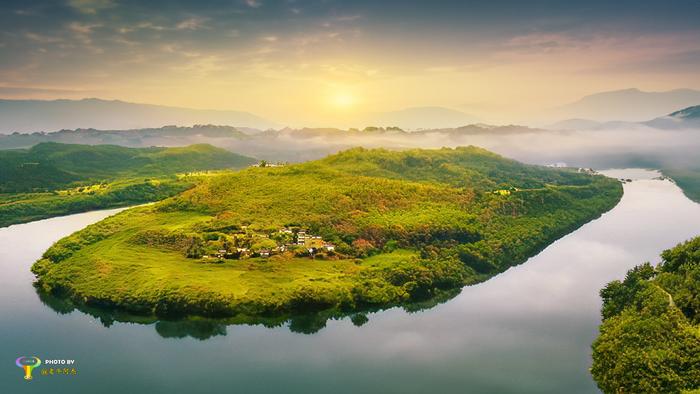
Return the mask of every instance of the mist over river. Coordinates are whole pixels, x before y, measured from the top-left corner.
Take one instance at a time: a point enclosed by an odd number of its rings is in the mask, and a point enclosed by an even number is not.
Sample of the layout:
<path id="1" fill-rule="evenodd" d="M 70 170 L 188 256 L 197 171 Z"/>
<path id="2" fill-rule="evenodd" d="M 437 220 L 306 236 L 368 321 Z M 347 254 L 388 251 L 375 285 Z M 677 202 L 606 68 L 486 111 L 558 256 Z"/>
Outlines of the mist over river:
<path id="1" fill-rule="evenodd" d="M 85 213 L 0 228 L 0 392 L 15 393 L 163 393 L 189 392 L 286 393 L 516 393 L 583 393 L 598 392 L 590 374 L 590 345 L 598 332 L 600 300 L 597 292 L 610 280 L 622 278 L 628 269 L 645 261 L 658 262 L 660 252 L 700 233 L 700 205 L 688 200 L 673 182 L 657 178 L 659 173 L 645 170 L 613 170 L 609 176 L 634 179 L 624 185 L 624 198 L 614 209 L 549 246 L 537 256 L 481 284 L 464 288 L 458 296 L 431 309 L 413 313 L 396 308 L 368 315 L 369 321 L 358 328 L 347 318 L 329 321 L 326 327 L 313 334 L 294 333 L 287 327 L 270 328 L 240 325 L 223 327 L 220 334 L 203 340 L 190 337 L 163 337 L 153 324 L 115 323 L 106 328 L 97 318 L 78 311 L 62 314 L 42 302 L 33 287 L 30 267 L 53 242 L 120 210 Z M 26 382 L 14 359 L 21 356 L 35 356 L 44 359 L 75 360 L 76 374 L 42 376 L 36 368 L 33 381 Z"/>

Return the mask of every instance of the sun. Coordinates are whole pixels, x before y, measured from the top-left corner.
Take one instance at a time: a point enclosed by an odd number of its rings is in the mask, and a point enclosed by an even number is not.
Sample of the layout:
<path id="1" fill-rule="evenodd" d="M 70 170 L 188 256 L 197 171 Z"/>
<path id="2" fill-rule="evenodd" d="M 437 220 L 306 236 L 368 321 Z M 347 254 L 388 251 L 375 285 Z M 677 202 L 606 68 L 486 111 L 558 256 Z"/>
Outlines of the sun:
<path id="1" fill-rule="evenodd" d="M 331 98 L 331 103 L 334 108 L 342 110 L 347 110 L 353 108 L 356 102 L 355 97 L 351 93 L 347 92 L 336 92 Z"/>

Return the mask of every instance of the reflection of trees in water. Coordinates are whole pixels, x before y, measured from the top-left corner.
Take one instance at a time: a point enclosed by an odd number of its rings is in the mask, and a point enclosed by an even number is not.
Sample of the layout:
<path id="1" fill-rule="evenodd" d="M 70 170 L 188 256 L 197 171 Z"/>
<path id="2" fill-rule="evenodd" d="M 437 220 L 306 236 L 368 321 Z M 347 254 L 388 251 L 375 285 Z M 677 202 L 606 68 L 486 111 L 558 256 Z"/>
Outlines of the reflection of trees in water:
<path id="1" fill-rule="evenodd" d="M 155 327 L 156 332 L 163 338 L 179 338 L 192 337 L 200 340 L 204 340 L 216 336 L 226 336 L 226 325 L 209 320 L 183 320 L 181 321 L 160 321 L 156 322 Z"/>
<path id="2" fill-rule="evenodd" d="M 292 332 L 303 334 L 313 334 L 326 327 L 328 320 L 350 317 L 351 322 L 357 327 L 364 326 L 369 320 L 367 313 L 380 311 L 388 308 L 377 308 L 367 307 L 359 311 L 342 311 L 331 309 L 320 311 L 309 311 L 301 313 L 278 316 L 241 316 L 221 318 L 189 317 L 161 317 L 153 315 L 143 315 L 130 313 L 119 309 L 95 306 L 73 302 L 67 295 L 47 293 L 37 288 L 36 292 L 41 302 L 59 314 L 69 314 L 76 310 L 96 318 L 106 327 L 110 327 L 116 322 L 144 324 L 153 325 L 157 333 L 164 338 L 184 338 L 189 337 L 201 340 L 205 340 L 216 336 L 226 336 L 228 325 L 260 325 L 270 328 L 280 327 L 286 324 Z M 400 305 L 406 311 L 412 313 L 431 308 L 456 296 L 461 290 L 458 289 L 444 292 L 432 298 Z"/>

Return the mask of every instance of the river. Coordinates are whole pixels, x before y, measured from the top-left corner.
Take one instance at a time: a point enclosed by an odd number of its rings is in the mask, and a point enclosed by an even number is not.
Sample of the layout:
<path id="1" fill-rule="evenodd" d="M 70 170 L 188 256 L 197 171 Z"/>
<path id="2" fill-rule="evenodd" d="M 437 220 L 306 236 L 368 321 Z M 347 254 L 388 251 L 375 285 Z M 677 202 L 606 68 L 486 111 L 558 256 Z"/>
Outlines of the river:
<path id="1" fill-rule="evenodd" d="M 626 270 L 645 261 L 657 262 L 661 251 L 700 233 L 700 206 L 687 199 L 672 181 L 654 179 L 659 173 L 636 170 L 617 170 L 608 172 L 611 176 L 635 179 L 624 185 L 625 193 L 618 207 L 556 242 L 525 263 L 483 283 L 463 289 L 458 296 L 431 309 L 411 314 L 399 308 L 369 314 L 369 322 L 357 328 L 348 318 L 329 321 L 326 327 L 313 334 L 293 333 L 288 327 L 232 326 L 219 328 L 221 334 L 202 340 L 187 336 L 180 338 L 162 336 L 154 324 L 116 323 L 106 327 L 96 318 L 78 311 L 62 314 L 42 303 L 32 286 L 31 264 L 56 240 L 118 211 L 91 212 L 0 228 L 0 392 L 15 393 L 197 393 L 216 392 L 239 393 L 512 393 L 583 393 L 598 392 L 588 372 L 590 364 L 590 345 L 598 332 L 600 300 L 597 292 L 610 280 L 623 277 Z M 22 355 L 61 360 L 75 360 L 76 374 L 45 376 L 36 371 L 34 380 L 24 382 L 22 370 L 15 366 L 15 359 Z"/>

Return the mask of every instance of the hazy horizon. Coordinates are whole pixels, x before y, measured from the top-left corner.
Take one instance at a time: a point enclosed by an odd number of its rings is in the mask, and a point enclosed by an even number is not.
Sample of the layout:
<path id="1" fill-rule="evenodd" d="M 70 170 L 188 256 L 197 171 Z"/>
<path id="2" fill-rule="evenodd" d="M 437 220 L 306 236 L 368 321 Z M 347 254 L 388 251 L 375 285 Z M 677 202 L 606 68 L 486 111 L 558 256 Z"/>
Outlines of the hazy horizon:
<path id="1" fill-rule="evenodd" d="M 279 1 L 245 0 L 207 5 L 189 1 L 147 2 L 104 0 L 70 0 L 54 2 L 7 1 L 0 5 L 0 96 L 7 98 L 48 99 L 91 97 L 199 109 L 246 111 L 283 125 L 344 127 L 359 117 L 417 107 L 442 107 L 455 110 L 485 122 L 535 124 L 558 119 L 546 116 L 555 108 L 578 101 L 586 95 L 629 88 L 658 92 L 679 89 L 700 89 L 700 28 L 695 17 L 700 10 L 700 2 L 679 0 L 672 5 L 653 2 L 590 2 L 579 4 L 545 1 L 526 3 L 511 1 L 482 4 L 459 2 Z"/>

